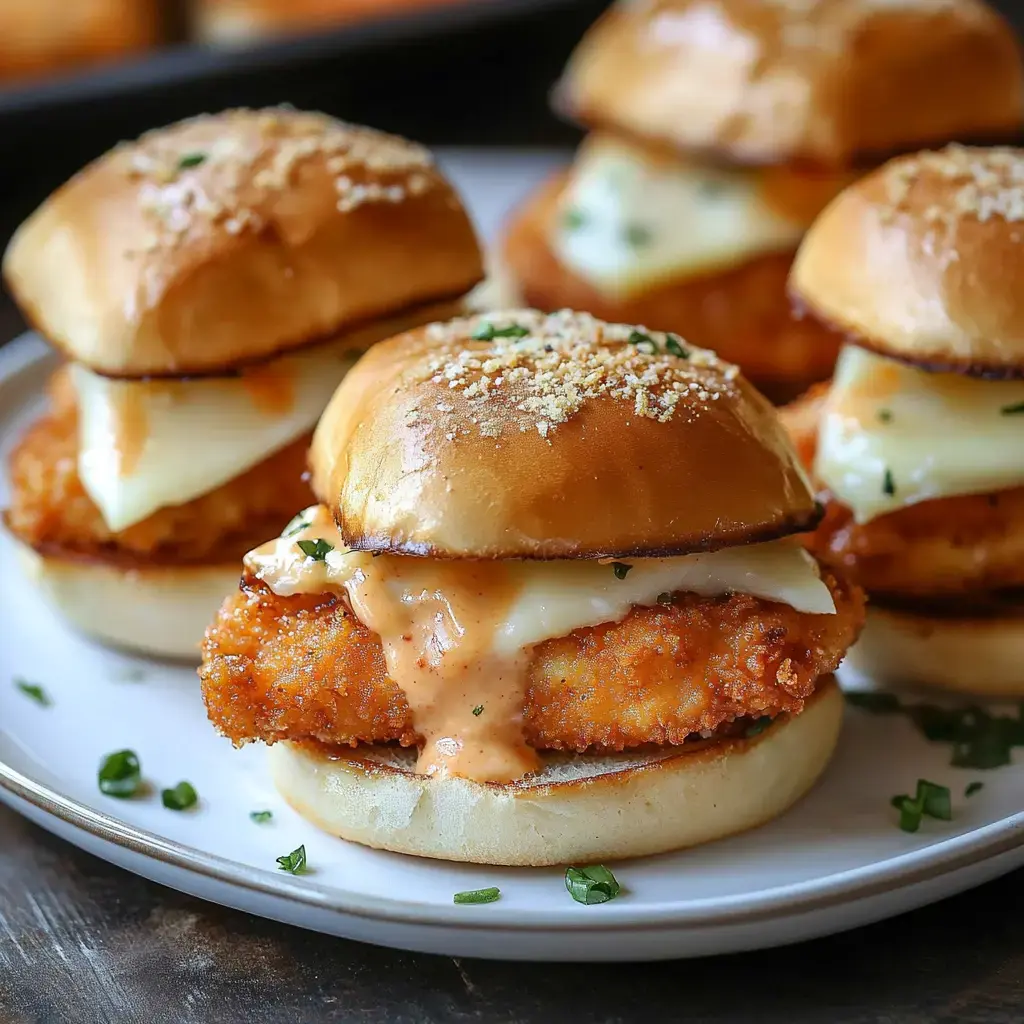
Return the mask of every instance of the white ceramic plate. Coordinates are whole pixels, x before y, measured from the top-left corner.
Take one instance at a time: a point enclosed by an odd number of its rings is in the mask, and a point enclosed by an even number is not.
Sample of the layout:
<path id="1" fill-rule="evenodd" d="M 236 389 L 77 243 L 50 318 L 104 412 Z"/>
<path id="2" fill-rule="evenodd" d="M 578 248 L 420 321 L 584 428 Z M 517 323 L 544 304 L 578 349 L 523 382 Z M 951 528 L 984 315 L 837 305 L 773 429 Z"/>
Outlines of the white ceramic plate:
<path id="1" fill-rule="evenodd" d="M 1024 865 L 1024 763 L 986 773 L 949 768 L 949 746 L 926 743 L 904 717 L 876 717 L 851 709 L 838 755 L 820 785 L 792 811 L 763 829 L 699 849 L 615 865 L 624 893 L 612 903 L 587 907 L 571 902 L 558 869 L 514 870 L 443 864 L 372 851 L 320 834 L 288 808 L 272 789 L 259 746 L 237 752 L 206 723 L 195 674 L 188 668 L 142 661 L 95 646 L 68 631 L 19 577 L 10 538 L 0 535 L 0 798 L 52 832 L 115 864 L 198 896 L 286 922 L 365 941 L 450 955 L 555 960 L 624 960 L 688 956 L 771 946 L 847 929 L 940 899 Z M 28 336 L 0 351 L 0 447 L 4 456 L 41 404 L 41 389 L 52 365 L 41 342 Z M 158 797 L 121 802 L 98 793 L 95 774 L 102 755 L 126 746 L 138 751 L 146 777 L 158 788 L 189 779 L 201 794 L 199 809 L 182 814 L 163 809 Z M 543 158 L 494 165 L 457 153 L 447 161 L 470 195 L 485 230 L 492 229 L 503 206 L 552 162 Z M 927 820 L 915 835 L 899 831 L 889 798 L 912 789 L 921 776 L 952 787 L 954 821 Z M 502 888 L 501 901 L 485 906 L 453 906 L 454 892 L 492 885 Z M 275 859 L 303 843 L 312 872 L 294 878 L 276 869 Z M 43 709 L 15 689 L 15 676 L 42 684 L 54 703 Z M 250 810 L 272 809 L 272 823 L 251 823 Z M 968 800 L 962 795 L 968 783 L 982 778 L 986 787 Z"/>

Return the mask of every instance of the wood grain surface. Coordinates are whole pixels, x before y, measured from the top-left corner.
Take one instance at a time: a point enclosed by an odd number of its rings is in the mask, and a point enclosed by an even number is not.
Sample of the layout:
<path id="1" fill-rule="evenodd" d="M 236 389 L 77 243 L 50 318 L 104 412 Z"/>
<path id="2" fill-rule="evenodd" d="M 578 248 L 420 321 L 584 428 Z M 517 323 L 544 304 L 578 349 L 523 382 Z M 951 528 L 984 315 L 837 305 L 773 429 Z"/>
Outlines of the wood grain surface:
<path id="1" fill-rule="evenodd" d="M 213 906 L 160 887 L 101 862 L 0 808 L 0 1020 L 5 1024 L 207 1024 L 213 1022 L 408 1024 L 431 1022 L 522 1022 L 526 1024 L 608 1024 L 663 1021 L 783 1024 L 1017 1024 L 1024 1020 L 1024 872 L 904 917 L 847 934 L 787 948 L 706 960 L 634 965 L 506 964 L 401 953 L 329 938 Z"/>

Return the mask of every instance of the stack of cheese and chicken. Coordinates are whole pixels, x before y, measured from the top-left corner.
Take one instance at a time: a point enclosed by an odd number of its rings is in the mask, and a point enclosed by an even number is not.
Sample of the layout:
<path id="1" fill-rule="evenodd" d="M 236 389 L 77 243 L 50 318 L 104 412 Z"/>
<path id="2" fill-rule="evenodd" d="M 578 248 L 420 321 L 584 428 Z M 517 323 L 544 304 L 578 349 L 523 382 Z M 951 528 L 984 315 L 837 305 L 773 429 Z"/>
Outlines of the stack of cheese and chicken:
<path id="1" fill-rule="evenodd" d="M 865 636 L 851 653 L 850 662 L 881 681 L 933 684 L 961 691 L 1021 696 L 1024 688 L 1024 150 L 954 147 L 894 161 L 838 198 L 811 229 L 795 262 L 792 283 L 797 298 L 814 316 L 848 337 L 833 379 L 784 412 L 821 489 L 827 515 L 809 541 L 815 555 L 853 575 L 868 590 L 872 604 Z"/>
<path id="2" fill-rule="evenodd" d="M 751 381 L 775 399 L 791 398 L 832 371 L 838 342 L 813 321 L 793 319 L 784 288 L 794 252 L 815 215 L 858 174 L 890 154 L 954 140 L 1007 138 L 1024 120 L 1024 81 L 1019 50 L 1008 25 L 980 0 L 632 0 L 615 4 L 583 39 L 556 92 L 557 106 L 591 130 L 574 163 L 533 197 L 511 223 L 503 255 L 524 301 L 541 309 L 582 308 L 602 317 L 672 331 L 739 364 Z"/>
<path id="3" fill-rule="evenodd" d="M 7 284 L 29 320 L 69 359 L 51 381 L 52 408 L 32 425 L 11 457 L 12 500 L 4 517 L 41 583 L 62 610 L 85 631 L 124 646 L 169 656 L 195 656 L 209 616 L 236 582 L 240 556 L 312 499 L 303 477 L 310 432 L 340 379 L 367 346 L 398 331 L 460 310 L 460 297 L 483 276 L 474 231 L 458 199 L 423 147 L 315 114 L 275 108 L 200 117 L 144 136 L 103 156 L 51 196 L 16 233 L 3 262 Z"/>
<path id="4" fill-rule="evenodd" d="M 580 313 L 519 310 L 431 325 L 377 345 L 343 381 L 317 427 L 311 452 L 312 485 L 320 503 L 300 513 L 282 535 L 246 555 L 241 590 L 227 599 L 206 637 L 201 677 L 210 718 L 233 741 L 273 743 L 275 782 L 299 811 L 334 834 L 386 849 L 450 859 L 505 864 L 549 864 L 647 854 L 713 839 L 769 820 L 803 794 L 826 766 L 837 741 L 844 704 L 831 675 L 862 626 L 863 594 L 839 574 L 823 570 L 791 535 L 815 525 L 821 514 L 773 408 L 731 366 L 673 336 L 605 323 Z"/>

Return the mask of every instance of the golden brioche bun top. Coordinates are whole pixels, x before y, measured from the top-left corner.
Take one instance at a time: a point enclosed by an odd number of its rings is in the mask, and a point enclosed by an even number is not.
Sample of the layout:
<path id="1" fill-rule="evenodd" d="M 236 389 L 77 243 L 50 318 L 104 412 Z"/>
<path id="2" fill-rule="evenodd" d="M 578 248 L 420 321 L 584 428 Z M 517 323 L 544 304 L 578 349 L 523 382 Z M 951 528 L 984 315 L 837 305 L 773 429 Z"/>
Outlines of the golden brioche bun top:
<path id="1" fill-rule="evenodd" d="M 805 237 L 792 268 L 790 284 L 796 303 L 824 322 L 849 335 L 851 340 L 887 355 L 929 368 L 996 377 L 1024 377 L 1024 156 L 1024 149 L 949 147 L 937 152 L 926 152 L 894 160 L 843 192 L 822 214 Z"/>
<path id="2" fill-rule="evenodd" d="M 482 276 L 481 256 L 470 221 L 454 191 L 422 146 L 366 128 L 344 124 L 321 114 L 278 108 L 201 116 L 149 133 L 100 157 L 51 196 L 18 230 L 4 258 L 4 274 L 15 298 L 38 328 L 72 358 L 114 376 L 179 375 L 221 372 L 330 335 L 352 325 L 467 292 Z"/>
<path id="3" fill-rule="evenodd" d="M 338 388 L 316 431 L 310 457 L 315 493 L 331 508 L 347 544 L 358 549 L 444 557 L 497 558 L 580 558 L 677 554 L 769 539 L 804 529 L 819 518 L 808 484 L 772 407 L 732 366 L 672 335 L 603 322 L 585 313 L 515 310 L 453 320 L 412 331 L 374 347 Z"/>
<path id="4" fill-rule="evenodd" d="M 1006 137 L 1024 122 L 1024 77 L 1019 49 L 1007 23 L 980 0 L 635 0 L 614 5 L 592 28 L 573 55 L 556 94 L 557 105 L 584 123 L 660 140 L 679 148 L 716 151 L 743 162 L 766 163 L 802 160 L 845 165 L 866 154 L 888 153 L 952 139 Z"/>

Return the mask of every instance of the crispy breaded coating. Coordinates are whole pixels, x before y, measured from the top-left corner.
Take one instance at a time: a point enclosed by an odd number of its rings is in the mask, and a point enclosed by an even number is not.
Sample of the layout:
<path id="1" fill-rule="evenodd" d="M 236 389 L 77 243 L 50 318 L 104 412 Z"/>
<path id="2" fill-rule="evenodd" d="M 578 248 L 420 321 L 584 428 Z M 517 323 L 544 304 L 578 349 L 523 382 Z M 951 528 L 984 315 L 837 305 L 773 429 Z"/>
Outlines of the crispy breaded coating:
<path id="1" fill-rule="evenodd" d="M 794 319 L 785 288 L 793 253 L 762 253 L 732 267 L 655 284 L 636 295 L 618 296 L 605 293 L 560 262 L 547 239 L 558 198 L 567 177 L 561 173 L 545 185 L 514 214 L 508 226 L 503 255 L 526 305 L 545 310 L 568 308 L 586 310 L 609 322 L 635 324 L 681 334 L 690 343 L 716 351 L 723 359 L 740 364 L 746 377 L 775 402 L 791 399 L 813 382 L 831 374 L 840 345 L 838 337 L 810 318 Z"/>
<path id="2" fill-rule="evenodd" d="M 897 598 L 950 596 L 1024 586 L 1024 488 L 1014 488 L 981 495 L 967 495 L 924 501 L 857 525 L 850 510 L 823 488 L 817 496 L 826 506 L 826 515 L 816 530 L 803 539 L 818 559 L 841 568 L 873 595 Z M 805 466 L 812 468 L 815 455 L 818 423 L 828 386 L 820 386 L 781 411 L 781 417 Z"/>
<path id="3" fill-rule="evenodd" d="M 83 486 L 77 471 L 77 414 L 73 393 L 58 374 L 50 390 L 54 408 L 31 426 L 10 456 L 11 504 L 4 517 L 8 528 L 23 542 L 42 553 L 163 564 L 213 563 L 239 560 L 247 551 L 280 530 L 298 508 L 307 507 L 314 499 L 303 477 L 308 434 L 222 486 L 185 504 L 164 508 L 120 532 L 111 532 Z"/>
<path id="4" fill-rule="evenodd" d="M 837 606 L 836 615 L 813 615 L 745 594 L 714 598 L 679 593 L 670 606 L 636 608 L 621 622 L 578 630 L 534 647 L 524 713 L 527 742 L 538 749 L 619 750 L 646 744 L 678 744 L 689 736 L 741 717 L 799 712 L 821 676 L 834 670 L 863 625 L 864 603 L 860 590 L 825 574 Z M 341 599 L 332 595 L 278 597 L 258 583 L 228 598 L 205 638 L 200 676 L 209 717 L 234 742 L 314 739 L 338 745 L 393 741 L 409 746 L 418 740 L 404 694 L 387 675 L 380 640 L 350 613 Z"/>

